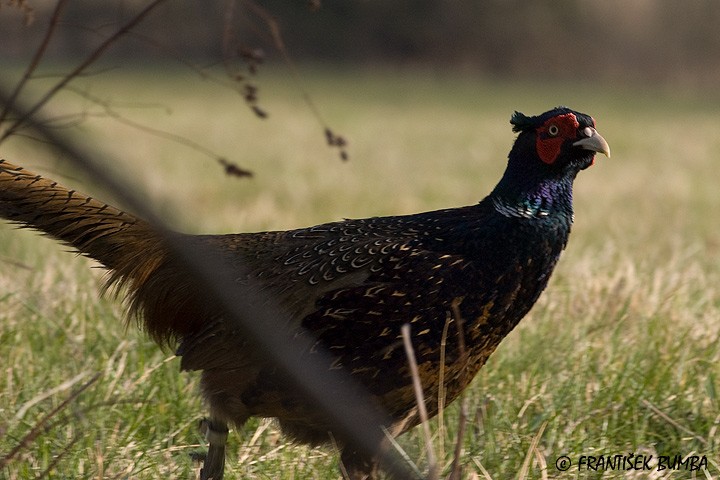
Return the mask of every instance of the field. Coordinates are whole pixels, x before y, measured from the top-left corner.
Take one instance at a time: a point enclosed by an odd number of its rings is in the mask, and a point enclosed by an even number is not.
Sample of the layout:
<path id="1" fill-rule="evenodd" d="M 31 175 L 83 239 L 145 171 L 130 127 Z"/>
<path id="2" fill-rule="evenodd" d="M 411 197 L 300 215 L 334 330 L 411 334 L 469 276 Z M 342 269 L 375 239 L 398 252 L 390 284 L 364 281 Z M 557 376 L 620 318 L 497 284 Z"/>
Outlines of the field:
<path id="1" fill-rule="evenodd" d="M 193 140 L 256 173 L 253 179 L 228 178 L 212 159 L 184 146 L 96 114 L 100 108 L 69 92 L 53 105 L 52 113 L 81 112 L 86 119 L 71 133 L 146 197 L 154 208 L 181 231 L 214 233 L 294 228 L 344 218 L 406 213 L 474 203 L 488 193 L 502 173 L 513 136 L 507 121 L 514 108 L 534 115 L 561 103 L 594 116 L 599 130 L 612 146 L 613 158 L 598 157 L 595 166 L 580 174 L 575 187 L 575 222 L 570 243 L 546 292 L 532 311 L 498 349 L 464 396 L 469 412 L 463 452 L 464 478 L 720 478 L 720 163 L 720 97 L 677 90 L 610 89 L 601 85 L 520 84 L 419 70 L 358 72 L 319 69 L 301 73 L 300 85 L 279 67 L 260 76 L 260 104 L 270 115 L 267 120 L 256 119 L 238 94 L 184 72 L 114 72 L 80 82 L 83 91 L 110 101 L 125 118 Z M 196 423 L 204 413 L 197 391 L 197 374 L 179 373 L 179 362 L 170 351 L 162 351 L 133 326 L 124 327 L 122 302 L 100 294 L 104 271 L 47 238 L 0 223 L 0 458 L 13 453 L 0 472 L 0 478 L 192 478 L 198 468 L 189 455 L 205 448 Z M 280 479 L 337 479 L 337 457 L 331 449 L 310 449 L 285 443 L 272 422 L 257 420 L 230 435 L 229 478 Z M 90 180 L 20 136 L 0 148 L 0 156 L 100 198 L 109 198 Z M 458 426 L 458 403 L 432 423 L 434 449 L 447 473 Z M 591 470 L 577 466 L 583 456 L 653 456 L 652 470 Z M 330 127 L 350 141 L 346 163 L 324 143 L 323 127 L 302 98 L 305 90 Z M 426 463 L 419 429 L 401 438 L 401 444 L 423 469 Z M 656 468 L 659 455 L 685 460 L 681 470 Z M 573 463 L 566 472 L 555 464 L 564 455 Z M 97 380 L 74 398 L 70 395 L 97 375 Z M 691 470 L 691 462 L 705 458 L 706 468 Z M 59 406 L 49 422 L 38 423 Z"/>

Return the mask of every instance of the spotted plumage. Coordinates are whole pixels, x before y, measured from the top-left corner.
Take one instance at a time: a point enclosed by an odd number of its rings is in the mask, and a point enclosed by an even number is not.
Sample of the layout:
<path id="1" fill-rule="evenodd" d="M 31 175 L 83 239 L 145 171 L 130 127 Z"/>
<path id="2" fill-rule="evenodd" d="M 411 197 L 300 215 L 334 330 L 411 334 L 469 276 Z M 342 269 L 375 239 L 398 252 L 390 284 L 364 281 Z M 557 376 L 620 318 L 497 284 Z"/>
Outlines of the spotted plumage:
<path id="1" fill-rule="evenodd" d="M 606 141 L 595 131 L 593 118 L 566 108 L 557 108 L 535 118 L 515 112 L 511 121 L 518 136 L 509 155 L 507 170 L 491 194 L 475 205 L 410 215 L 342 221 L 289 231 L 187 237 L 199 251 L 220 251 L 227 268 L 237 270 L 237 283 L 259 289 L 289 314 L 288 332 L 312 337 L 308 353 L 329 352 L 326 369 L 343 371 L 359 383 L 389 415 L 388 431 L 397 436 L 420 422 L 406 356 L 402 343 L 401 326 L 409 323 L 427 408 L 432 416 L 440 409 L 439 399 L 449 404 L 463 391 L 500 342 L 528 312 L 542 292 L 567 242 L 573 218 L 572 183 L 578 172 L 592 165 L 596 151 L 610 155 Z M 202 389 L 212 415 L 207 428 L 210 447 L 202 478 L 221 478 L 227 423 L 241 426 L 250 416 L 276 417 L 285 432 L 298 441 L 316 444 L 332 440 L 345 447 L 341 458 L 351 479 L 375 478 L 376 459 L 357 450 L 315 406 L 294 390 L 274 367 L 249 354 L 253 346 L 223 320 L 223 312 L 205 298 L 145 221 L 0 161 L 0 215 L 16 223 L 44 231 L 103 263 L 111 272 L 111 281 L 127 286 L 132 310 L 157 342 L 177 344 L 183 370 L 202 370 Z"/>

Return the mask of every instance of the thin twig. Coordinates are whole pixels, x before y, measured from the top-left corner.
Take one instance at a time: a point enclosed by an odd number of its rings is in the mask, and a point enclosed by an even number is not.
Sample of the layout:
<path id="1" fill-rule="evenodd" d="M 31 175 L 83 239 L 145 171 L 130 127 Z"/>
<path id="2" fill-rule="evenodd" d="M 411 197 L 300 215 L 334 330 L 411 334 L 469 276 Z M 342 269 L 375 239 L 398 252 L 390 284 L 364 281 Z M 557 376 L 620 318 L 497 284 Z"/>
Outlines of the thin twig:
<path id="1" fill-rule="evenodd" d="M 20 421 L 31 407 L 52 396 L 58 393 L 68 389 L 81 380 L 86 376 L 88 372 L 82 372 L 73 378 L 66 381 L 36 396 L 27 402 L 16 412 L 15 419 Z"/>
<path id="2" fill-rule="evenodd" d="M 211 82 L 220 86 L 226 88 L 235 92 L 239 92 L 240 90 L 235 82 L 228 80 L 225 76 L 214 75 L 209 72 L 207 68 L 196 64 L 182 57 L 182 53 L 171 46 L 163 44 L 149 36 L 139 32 L 129 32 L 128 35 L 137 40 L 153 47 L 198 75 L 200 79 Z"/>
<path id="3" fill-rule="evenodd" d="M 72 437 L 71 441 L 67 444 L 65 446 L 58 454 L 54 454 L 52 460 L 42 473 L 35 478 L 39 479 L 46 478 L 49 474 L 71 450 L 72 448 L 83 436 L 79 434 L 77 434 Z"/>
<path id="4" fill-rule="evenodd" d="M 58 1 L 51 17 L 50 22 L 43 39 L 30 62 L 22 77 L 9 97 L 7 104 L 3 106 L 2 114 L 0 112 L 0 125 L 4 122 L 8 113 L 18 97 L 27 82 L 35 71 L 47 49 L 49 43 L 59 22 L 60 16 L 63 9 L 67 3 L 67 0 L 58 0 Z"/>
<path id="5" fill-rule="evenodd" d="M 431 435 L 428 420 L 428 416 L 416 359 L 411 339 L 410 329 L 410 325 L 406 323 L 401 327 L 401 331 L 404 346 L 412 378 L 414 391 L 418 408 L 418 412 L 422 425 L 428 459 L 429 469 L 428 480 L 436 480 L 439 476 L 438 466 L 435 454 L 433 448 Z"/>
<path id="6" fill-rule="evenodd" d="M 267 10 L 251 0 L 246 0 L 244 3 L 254 14 L 264 21 L 270 33 L 274 47 L 281 55 L 285 63 L 288 67 L 293 81 L 299 90 L 304 101 L 322 128 L 325 134 L 328 139 L 333 138 L 333 142 L 328 142 L 330 146 L 339 148 L 341 158 L 346 161 L 348 157 L 346 149 L 347 141 L 341 136 L 334 134 L 323 117 L 300 79 L 301 76 L 285 45 L 278 21 Z"/>
<path id="7" fill-rule="evenodd" d="M 230 50 L 231 39 L 233 38 L 231 27 L 231 24 L 235 16 L 235 1 L 231 0 L 226 1 L 225 16 L 225 21 L 223 33 L 223 51 L 227 54 Z M 225 62 L 226 69 L 229 69 L 227 58 L 224 58 Z"/>
<path id="8" fill-rule="evenodd" d="M 97 373 L 90 379 L 56 407 L 41 418 L 33 427 L 17 444 L 8 454 L 0 458 L 0 468 L 4 468 L 13 458 L 29 444 L 34 441 L 43 430 L 43 426 L 59 412 L 65 408 L 100 378 L 100 373 Z"/>
<path id="9" fill-rule="evenodd" d="M 27 270 L 34 270 L 34 268 L 26 264 L 6 256 L 0 256 L 0 262 L 3 262 L 13 266 L 19 268 Z"/>
<path id="10" fill-rule="evenodd" d="M 642 403 L 644 405 L 657 415 L 674 427 L 681 431 L 690 435 L 694 438 L 700 442 L 705 446 L 708 446 L 708 441 L 704 438 L 680 424 L 669 416 L 663 412 L 656 406 L 649 401 L 643 398 Z"/>
<path id="11" fill-rule="evenodd" d="M 461 458 L 463 443 L 468 415 L 468 410 L 467 397 L 463 395 L 461 400 L 460 413 L 458 421 L 458 430 L 456 438 L 455 448 L 453 456 L 453 460 L 450 474 L 447 480 L 461 480 L 462 469 Z"/>
<path id="12" fill-rule="evenodd" d="M 382 426 L 391 424 L 391 418 L 380 406 L 370 400 L 369 395 L 344 372 L 327 369 L 332 357 L 323 350 L 307 355 L 312 346 L 311 335 L 302 331 L 294 333 L 280 327 L 289 321 L 286 313 L 276 301 L 254 285 L 239 285 L 236 279 L 245 272 L 242 261 L 229 270 L 226 260 L 218 250 L 211 248 L 199 255 L 196 244 L 186 236 L 172 232 L 154 210 L 118 178 L 119 174 L 99 164 L 79 146 L 46 127 L 42 120 L 26 114 L 22 108 L 16 105 L 11 109 L 19 117 L 25 117 L 30 125 L 39 135 L 52 144 L 70 160 L 116 196 L 121 203 L 136 212 L 150 224 L 184 273 L 202 287 L 202 296 L 227 314 L 222 317 L 228 328 L 241 332 L 249 345 L 253 345 L 252 354 L 283 372 L 290 386 L 317 406 L 337 428 L 336 433 L 351 441 L 361 452 L 377 455 L 380 466 L 391 478 L 406 479 L 421 479 L 413 469 L 399 459 L 396 451 L 377 448 L 385 438 Z M 0 87 L 0 103 L 6 102 L 7 97 Z"/>
<path id="13" fill-rule="evenodd" d="M 106 116 L 124 125 L 137 129 L 153 136 L 174 142 L 196 151 L 213 159 L 219 162 L 227 169 L 227 165 L 223 162 L 228 162 L 223 157 L 204 146 L 185 137 L 160 129 L 148 126 L 125 117 L 113 109 L 110 103 L 87 92 L 71 87 L 66 89 L 88 100 L 102 108 Z M 252 176 L 251 172 L 245 171 L 247 176 Z"/>
<path id="14" fill-rule="evenodd" d="M 29 107 L 19 119 L 2 134 L 0 141 L 1 142 L 13 134 L 19 129 L 35 114 L 43 107 L 61 90 L 72 80 L 82 73 L 86 68 L 99 59 L 106 50 L 121 37 L 127 33 L 139 23 L 148 16 L 151 11 L 166 0 L 155 0 L 148 5 L 138 14 L 98 46 L 89 56 L 74 69 L 63 77 L 58 83 L 47 91 L 33 106 Z M 15 105 L 6 102 L 5 108 L 8 109 Z"/>

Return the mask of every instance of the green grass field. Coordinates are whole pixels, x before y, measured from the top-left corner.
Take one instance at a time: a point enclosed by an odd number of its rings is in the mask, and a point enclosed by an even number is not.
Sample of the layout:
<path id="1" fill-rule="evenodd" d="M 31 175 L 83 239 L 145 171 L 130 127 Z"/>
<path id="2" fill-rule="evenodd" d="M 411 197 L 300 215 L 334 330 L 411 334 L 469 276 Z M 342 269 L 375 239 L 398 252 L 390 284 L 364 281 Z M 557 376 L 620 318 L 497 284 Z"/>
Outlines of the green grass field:
<path id="1" fill-rule="evenodd" d="M 614 151 L 612 159 L 601 158 L 577 179 L 575 193 L 576 220 L 568 249 L 541 301 L 499 348 L 465 394 L 469 415 L 462 456 L 465 478 L 720 478 L 720 96 L 661 90 L 609 89 L 600 85 L 515 84 L 413 70 L 398 73 L 315 70 L 303 73 L 301 81 L 328 125 L 349 140 L 350 161 L 342 162 L 324 143 L 323 129 L 285 70 L 276 69 L 259 78 L 260 104 L 271 116 L 263 122 L 253 117 L 238 94 L 183 72 L 112 73 L 80 82 L 85 91 L 111 101 L 125 117 L 193 140 L 255 172 L 254 180 L 226 177 L 214 161 L 190 149 L 95 115 L 100 109 L 68 92 L 52 108 L 52 113 L 83 113 L 87 118 L 72 134 L 147 196 L 153 207 L 183 231 L 216 233 L 291 228 L 350 217 L 398 214 L 474 203 L 487 194 L 501 175 L 513 137 L 508 121 L 514 108 L 535 115 L 561 103 L 592 115 Z M 205 448 L 196 423 L 204 413 L 197 391 L 197 374 L 179 373 L 179 361 L 123 322 L 123 305 L 109 296 L 99 297 L 104 272 L 47 238 L 0 223 L 0 458 L 10 454 L 0 478 L 191 478 L 198 468 L 189 455 Z M 310 449 L 285 443 L 272 422 L 257 420 L 230 436 L 229 478 L 276 479 L 337 479 L 337 457 L 331 449 Z M 18 137 L 0 148 L 0 157 L 46 174 L 67 185 L 105 199 L 108 195 L 28 140 Z M 706 457 L 706 470 L 590 471 L 576 467 L 582 455 L 609 455 Z M 446 473 L 459 424 L 457 403 L 432 422 L 434 448 Z M 401 445 L 424 468 L 423 438 L 418 429 L 401 438 Z M 574 464 L 565 472 L 557 469 L 556 460 L 565 454 Z M 97 380 L 66 405 L 62 403 L 97 374 Z M 64 407 L 36 432 L 32 429 L 57 407 Z"/>

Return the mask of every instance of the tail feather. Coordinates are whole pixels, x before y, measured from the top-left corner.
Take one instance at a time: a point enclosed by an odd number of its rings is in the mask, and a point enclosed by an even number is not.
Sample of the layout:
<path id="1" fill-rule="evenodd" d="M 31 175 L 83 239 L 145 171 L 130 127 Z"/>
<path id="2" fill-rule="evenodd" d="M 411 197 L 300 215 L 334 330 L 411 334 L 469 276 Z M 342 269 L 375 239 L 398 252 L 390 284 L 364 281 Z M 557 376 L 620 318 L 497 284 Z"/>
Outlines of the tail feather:
<path id="1" fill-rule="evenodd" d="M 23 227 L 36 229 L 73 247 L 82 254 L 98 261 L 111 271 L 108 284 L 127 285 L 131 298 L 131 308 L 136 311 L 144 308 L 143 299 L 138 297 L 138 292 L 143 289 L 149 279 L 167 259 L 167 250 L 162 239 L 148 223 L 126 212 L 64 187 L 53 181 L 27 171 L 0 158 L 0 216 Z M 167 337 L 169 332 L 148 322 L 146 317 L 146 325 L 154 337 Z"/>
<path id="2" fill-rule="evenodd" d="M 136 254 L 142 252 L 145 257 L 156 249 L 160 240 L 148 223 L 116 208 L 64 187 L 55 182 L 29 172 L 4 160 L 0 160 L 0 216 L 22 226 L 39 230 L 75 248 L 81 253 L 98 261 L 108 268 L 127 274 L 138 269 L 143 262 Z"/>

